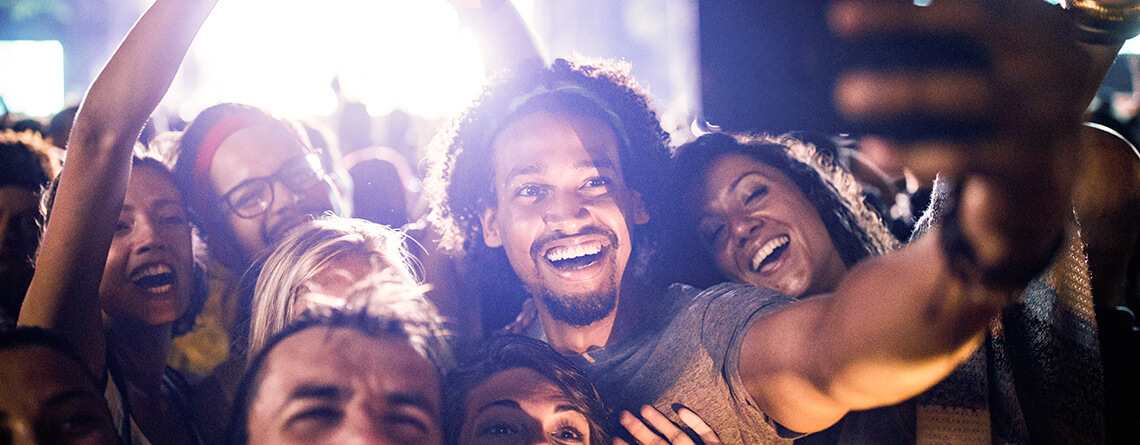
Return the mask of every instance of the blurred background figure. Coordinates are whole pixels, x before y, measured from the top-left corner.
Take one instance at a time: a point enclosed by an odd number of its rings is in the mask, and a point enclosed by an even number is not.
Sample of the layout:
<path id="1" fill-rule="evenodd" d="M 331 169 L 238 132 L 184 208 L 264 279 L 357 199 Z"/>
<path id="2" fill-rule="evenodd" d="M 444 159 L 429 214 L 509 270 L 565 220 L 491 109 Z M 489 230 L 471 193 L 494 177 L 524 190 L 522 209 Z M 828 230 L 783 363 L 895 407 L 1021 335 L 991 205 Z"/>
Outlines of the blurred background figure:
<path id="1" fill-rule="evenodd" d="M 61 165 L 52 147 L 35 133 L 4 130 L 0 132 L 0 325 L 15 321 L 34 271 L 33 260 L 39 241 L 39 226 L 41 222 L 39 205 L 41 193 L 59 172 Z"/>
<path id="2" fill-rule="evenodd" d="M 76 105 L 64 109 L 52 116 L 48 127 L 47 138 L 54 146 L 63 149 L 67 149 L 67 144 L 71 129 L 78 111 L 78 106 Z"/>

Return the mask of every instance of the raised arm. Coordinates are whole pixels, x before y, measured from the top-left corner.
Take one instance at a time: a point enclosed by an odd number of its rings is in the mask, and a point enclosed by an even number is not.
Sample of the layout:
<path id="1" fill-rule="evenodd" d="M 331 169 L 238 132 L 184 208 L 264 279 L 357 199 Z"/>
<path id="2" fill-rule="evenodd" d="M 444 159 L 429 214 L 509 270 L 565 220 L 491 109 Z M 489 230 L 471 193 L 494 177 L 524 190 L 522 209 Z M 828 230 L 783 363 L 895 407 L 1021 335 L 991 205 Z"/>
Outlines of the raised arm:
<path id="1" fill-rule="evenodd" d="M 157 0 L 137 22 L 92 85 L 81 105 L 70 137 L 67 164 L 63 171 L 37 259 L 35 274 L 22 307 L 19 324 L 42 326 L 60 332 L 75 344 L 91 369 L 99 375 L 103 372 L 105 357 L 102 314 L 98 296 L 103 268 L 126 191 L 134 145 L 147 119 L 163 98 L 191 42 L 217 0 Z"/>
<path id="2" fill-rule="evenodd" d="M 955 202 L 931 233 L 901 250 L 854 266 L 832 295 L 809 298 L 753 323 L 743 343 L 740 372 L 748 391 L 767 415 L 787 428 L 804 433 L 818 431 L 834 423 L 847 412 L 895 403 L 912 397 L 942 379 L 976 348 L 989 321 L 1005 306 L 1010 296 L 1047 265 L 1060 241 L 1071 207 L 1069 199 L 1073 178 L 1072 159 L 1085 99 L 1072 82 L 1082 83 L 1088 74 L 1074 69 L 1089 67 L 1086 55 L 1077 48 L 1062 13 L 1039 1 L 937 1 L 924 9 L 902 2 L 851 0 L 832 5 L 832 27 L 847 37 L 899 32 L 937 36 L 966 35 L 977 40 L 988 56 L 988 65 L 976 69 L 944 68 L 847 72 L 836 88 L 839 109 L 854 120 L 873 123 L 924 115 L 960 122 L 988 122 L 993 131 L 971 137 L 933 133 L 918 143 L 905 144 L 908 166 L 925 173 L 940 171 L 958 188 Z"/>
<path id="3" fill-rule="evenodd" d="M 479 43 L 486 73 L 492 74 L 526 60 L 544 58 L 535 38 L 511 0 L 448 0 L 456 9 L 462 22 L 473 31 Z"/>

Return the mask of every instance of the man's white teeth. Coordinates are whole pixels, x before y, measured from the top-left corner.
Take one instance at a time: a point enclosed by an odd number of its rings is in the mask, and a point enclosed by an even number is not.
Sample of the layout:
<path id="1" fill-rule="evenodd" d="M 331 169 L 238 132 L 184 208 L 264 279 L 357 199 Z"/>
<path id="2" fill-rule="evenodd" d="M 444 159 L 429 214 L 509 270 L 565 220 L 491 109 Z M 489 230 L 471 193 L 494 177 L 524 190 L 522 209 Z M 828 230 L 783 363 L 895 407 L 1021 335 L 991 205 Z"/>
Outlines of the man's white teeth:
<path id="1" fill-rule="evenodd" d="M 786 235 L 782 235 L 771 240 L 761 247 L 754 257 L 753 257 L 751 265 L 754 272 L 759 270 L 765 259 L 777 249 L 786 245 L 790 241 L 790 237 Z"/>
<path id="2" fill-rule="evenodd" d="M 171 272 L 174 272 L 170 267 L 164 264 L 157 264 L 138 270 L 130 277 L 131 281 L 138 281 L 144 278 Z"/>
<path id="3" fill-rule="evenodd" d="M 547 253 L 546 258 L 552 262 L 560 261 L 582 257 L 584 256 L 598 254 L 602 249 L 601 244 L 596 242 L 578 245 L 557 247 L 552 249 Z"/>

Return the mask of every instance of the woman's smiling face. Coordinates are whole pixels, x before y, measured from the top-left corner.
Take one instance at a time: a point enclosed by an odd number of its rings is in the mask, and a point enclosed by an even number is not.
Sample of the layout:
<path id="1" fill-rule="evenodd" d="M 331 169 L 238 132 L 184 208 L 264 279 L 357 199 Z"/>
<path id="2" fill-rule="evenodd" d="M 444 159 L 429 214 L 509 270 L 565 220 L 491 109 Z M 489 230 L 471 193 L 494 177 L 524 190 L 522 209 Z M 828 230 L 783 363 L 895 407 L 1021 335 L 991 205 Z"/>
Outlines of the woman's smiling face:
<path id="1" fill-rule="evenodd" d="M 686 199 L 697 212 L 692 221 L 705 249 L 710 253 L 720 271 L 733 280 L 772 289 L 793 297 L 807 296 L 833 291 L 847 268 L 835 247 L 818 212 L 795 183 L 778 170 L 745 154 L 729 153 L 716 157 L 705 169 L 698 185 Z"/>
<path id="2" fill-rule="evenodd" d="M 109 251 L 100 287 L 100 299 L 104 313 L 115 323 L 159 325 L 175 321 L 186 311 L 193 280 L 193 263 L 191 230 L 181 196 L 167 175 L 152 167 L 139 165 L 133 168 L 126 195 Z"/>

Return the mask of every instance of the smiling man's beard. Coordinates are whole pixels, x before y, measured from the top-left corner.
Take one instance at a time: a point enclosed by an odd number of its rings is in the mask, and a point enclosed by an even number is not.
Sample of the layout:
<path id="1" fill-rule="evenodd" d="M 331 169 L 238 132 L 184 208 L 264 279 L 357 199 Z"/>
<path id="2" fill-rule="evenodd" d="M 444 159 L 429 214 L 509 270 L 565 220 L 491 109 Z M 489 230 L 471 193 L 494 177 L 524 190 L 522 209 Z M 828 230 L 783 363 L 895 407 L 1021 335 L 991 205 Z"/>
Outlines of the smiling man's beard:
<path id="1" fill-rule="evenodd" d="M 588 326 L 607 317 L 615 310 L 619 286 L 616 276 L 610 276 L 608 282 L 602 284 L 600 289 L 585 294 L 567 295 L 557 295 L 544 285 L 528 286 L 528 292 L 539 299 L 547 309 L 554 320 L 578 327 Z M 539 236 L 532 244 L 530 253 L 537 269 L 539 261 L 549 261 L 543 258 L 546 247 L 552 242 L 572 236 L 593 235 L 603 235 L 609 242 L 598 255 L 603 255 L 594 261 L 609 262 L 611 270 L 617 273 L 616 251 L 620 249 L 620 242 L 616 234 L 608 228 L 591 225 L 580 228 L 575 234 L 550 233 Z"/>
<path id="2" fill-rule="evenodd" d="M 547 289 L 543 288 L 540 297 L 553 319 L 577 327 L 582 327 L 590 325 L 605 318 L 615 310 L 617 297 L 616 286 L 610 286 L 609 288 L 583 295 L 568 296 L 564 295 L 554 295 Z"/>

